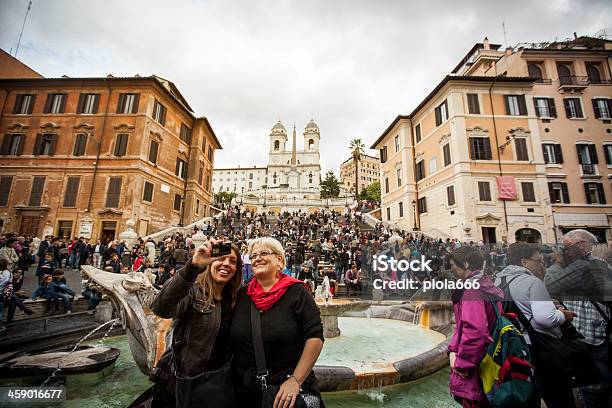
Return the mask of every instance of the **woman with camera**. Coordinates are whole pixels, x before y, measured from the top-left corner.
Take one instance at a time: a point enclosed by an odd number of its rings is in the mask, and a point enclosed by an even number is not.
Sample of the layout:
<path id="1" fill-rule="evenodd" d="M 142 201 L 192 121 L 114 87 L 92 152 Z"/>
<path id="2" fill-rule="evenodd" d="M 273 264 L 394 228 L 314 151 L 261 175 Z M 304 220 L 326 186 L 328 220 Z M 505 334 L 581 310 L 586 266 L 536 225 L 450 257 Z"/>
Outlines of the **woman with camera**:
<path id="1" fill-rule="evenodd" d="M 152 307 L 155 314 L 162 318 L 174 318 L 172 348 L 172 373 L 176 378 L 175 394 L 177 407 L 191 407 L 202 406 L 204 400 L 207 407 L 224 408 L 235 408 L 233 387 L 230 371 L 231 351 L 229 345 L 229 333 L 232 316 L 232 309 L 235 303 L 238 289 L 241 285 L 242 262 L 238 248 L 232 246 L 228 254 L 221 252 L 220 256 L 212 257 L 220 245 L 229 245 L 211 241 L 197 249 L 192 257 L 176 275 L 167 281 L 154 301 Z"/>
<path id="2" fill-rule="evenodd" d="M 275 239 L 266 237 L 253 240 L 249 247 L 254 279 L 248 285 L 239 290 L 231 330 L 231 342 L 233 354 L 234 383 L 236 388 L 236 407 L 272 407 L 276 408 L 309 407 L 324 407 L 316 379 L 312 370 L 323 347 L 323 329 L 319 311 L 310 292 L 303 282 L 281 272 L 285 266 L 285 254 L 281 243 Z"/>

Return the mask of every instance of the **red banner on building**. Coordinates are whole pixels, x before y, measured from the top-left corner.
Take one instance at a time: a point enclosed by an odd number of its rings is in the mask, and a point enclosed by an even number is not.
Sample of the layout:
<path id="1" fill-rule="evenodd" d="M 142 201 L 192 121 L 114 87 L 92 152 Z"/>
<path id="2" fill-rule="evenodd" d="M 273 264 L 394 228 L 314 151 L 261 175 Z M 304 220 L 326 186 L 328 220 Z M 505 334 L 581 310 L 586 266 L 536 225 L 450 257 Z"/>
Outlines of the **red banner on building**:
<path id="1" fill-rule="evenodd" d="M 515 180 L 514 176 L 496 176 L 497 185 L 498 189 L 498 199 L 503 200 L 517 200 L 517 193 Z"/>

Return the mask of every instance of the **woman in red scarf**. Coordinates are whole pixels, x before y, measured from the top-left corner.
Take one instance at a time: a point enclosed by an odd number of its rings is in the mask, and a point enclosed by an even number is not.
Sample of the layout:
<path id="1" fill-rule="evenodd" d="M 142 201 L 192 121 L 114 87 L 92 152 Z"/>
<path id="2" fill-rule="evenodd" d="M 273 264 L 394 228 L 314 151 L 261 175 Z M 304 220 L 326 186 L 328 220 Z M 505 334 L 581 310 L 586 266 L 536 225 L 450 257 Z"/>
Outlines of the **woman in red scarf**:
<path id="1" fill-rule="evenodd" d="M 257 366 L 251 326 L 251 311 L 253 303 L 260 315 L 266 369 L 269 373 L 265 378 L 266 385 L 277 391 L 271 407 L 290 408 L 303 405 L 303 394 L 318 397 L 323 408 L 317 381 L 312 370 L 323 347 L 323 329 L 319 311 L 310 292 L 303 282 L 281 272 L 286 265 L 283 246 L 275 239 L 266 237 L 253 240 L 249 247 L 254 279 L 247 286 L 240 289 L 237 296 L 235 312 L 231 330 L 231 342 L 233 354 L 234 382 L 236 389 L 237 407 L 261 407 L 263 398 L 261 375 L 257 376 Z"/>

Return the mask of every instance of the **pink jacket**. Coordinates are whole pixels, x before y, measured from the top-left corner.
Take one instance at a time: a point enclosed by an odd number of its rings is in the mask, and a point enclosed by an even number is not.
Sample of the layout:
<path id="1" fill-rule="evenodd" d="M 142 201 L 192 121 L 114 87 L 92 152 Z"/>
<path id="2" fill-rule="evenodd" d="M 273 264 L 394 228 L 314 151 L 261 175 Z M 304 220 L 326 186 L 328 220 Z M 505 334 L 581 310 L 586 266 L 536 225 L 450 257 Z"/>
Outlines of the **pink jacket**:
<path id="1" fill-rule="evenodd" d="M 491 329 L 495 323 L 496 317 L 492 302 L 488 300 L 488 295 L 503 300 L 503 291 L 496 287 L 488 276 L 484 275 L 479 271 L 473 271 L 469 277 L 476 279 L 480 285 L 480 289 L 470 289 L 464 290 L 463 295 L 458 299 L 460 292 L 454 292 L 453 297 L 453 306 L 456 325 L 455 330 L 448 347 L 448 351 L 456 353 L 455 367 L 467 372 L 467 378 L 462 378 L 451 370 L 450 381 L 450 392 L 455 396 L 473 400 L 481 400 L 486 399 L 480 380 L 478 372 L 479 365 L 485 354 L 487 346 L 491 343 L 492 339 L 490 333 Z M 500 311 L 502 310 L 500 301 L 496 303 Z"/>

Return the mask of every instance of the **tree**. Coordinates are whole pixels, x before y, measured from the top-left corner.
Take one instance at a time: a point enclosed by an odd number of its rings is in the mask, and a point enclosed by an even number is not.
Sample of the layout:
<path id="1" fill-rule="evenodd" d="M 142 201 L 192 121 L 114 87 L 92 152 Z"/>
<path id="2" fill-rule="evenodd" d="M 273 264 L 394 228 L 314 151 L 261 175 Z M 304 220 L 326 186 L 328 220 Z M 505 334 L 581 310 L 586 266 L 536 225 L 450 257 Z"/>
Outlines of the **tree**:
<path id="1" fill-rule="evenodd" d="M 217 203 L 229 203 L 234 198 L 236 194 L 233 192 L 223 192 L 223 191 L 214 195 L 214 201 Z"/>
<path id="2" fill-rule="evenodd" d="M 335 197 L 338 197 L 340 192 L 340 184 L 334 173 L 331 170 L 326 173 L 325 179 L 320 183 L 320 187 L 321 197 L 323 199 Z"/>
<path id="3" fill-rule="evenodd" d="M 361 155 L 364 154 L 364 150 L 365 146 L 360 138 L 354 139 L 350 142 L 349 147 L 355 166 L 355 200 L 359 195 L 359 160 L 361 159 Z"/>
<path id="4" fill-rule="evenodd" d="M 381 198 L 381 187 L 379 181 L 374 181 L 361 191 L 359 195 L 359 199 L 366 200 L 380 204 Z"/>

